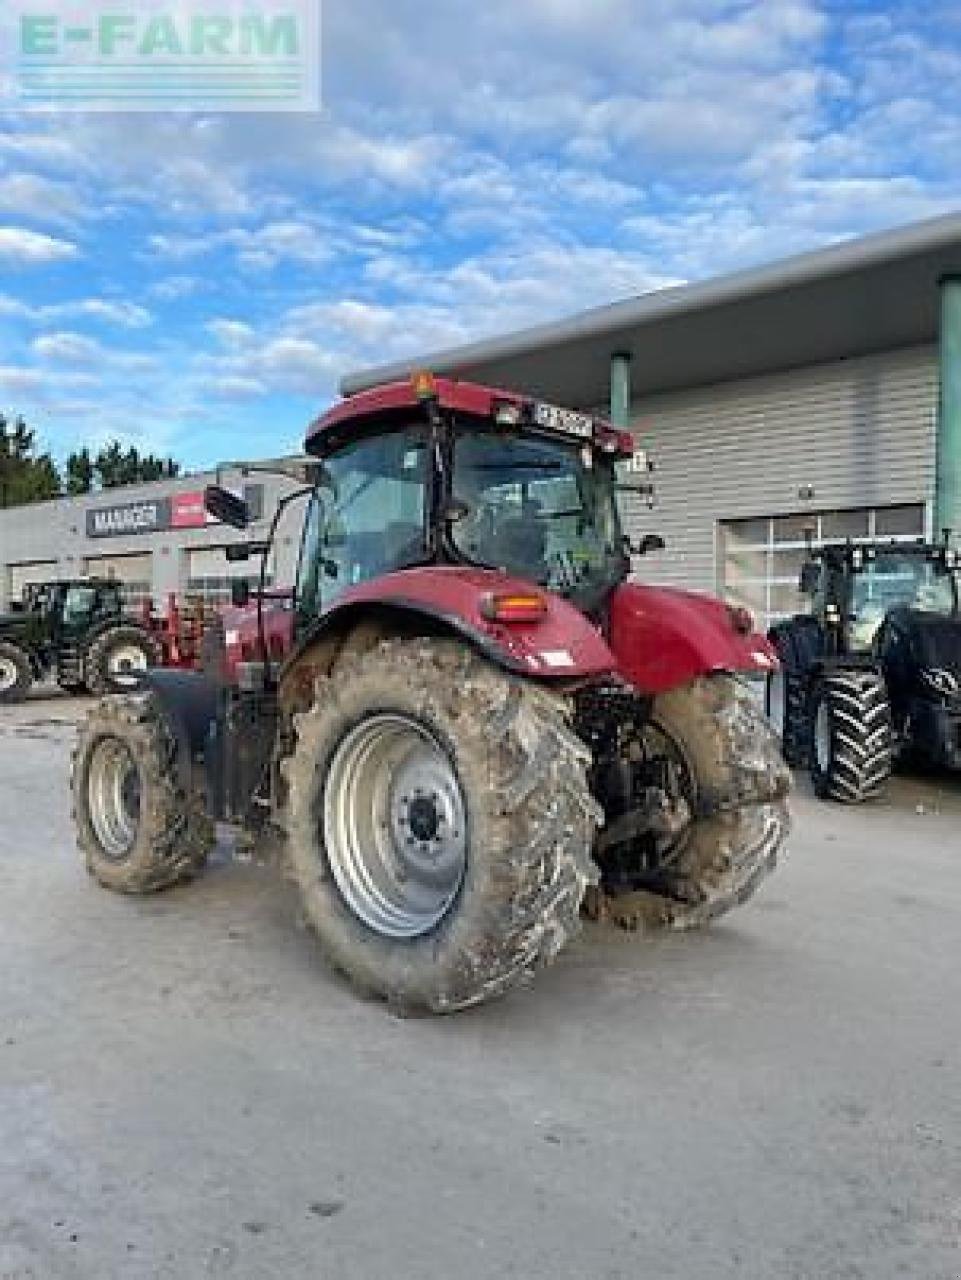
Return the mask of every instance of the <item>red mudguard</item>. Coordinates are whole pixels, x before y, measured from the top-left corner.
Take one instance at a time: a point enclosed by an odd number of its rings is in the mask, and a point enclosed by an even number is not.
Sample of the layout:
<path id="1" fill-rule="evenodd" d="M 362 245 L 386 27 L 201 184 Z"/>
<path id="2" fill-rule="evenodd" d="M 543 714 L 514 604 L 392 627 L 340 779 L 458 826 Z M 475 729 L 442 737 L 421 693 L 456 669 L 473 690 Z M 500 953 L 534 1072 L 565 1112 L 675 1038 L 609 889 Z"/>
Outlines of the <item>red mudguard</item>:
<path id="1" fill-rule="evenodd" d="M 317 621 L 321 632 L 325 622 L 334 624 L 345 615 L 375 606 L 385 606 L 431 616 L 464 635 L 495 661 L 513 671 L 543 679 L 582 679 L 616 675 L 617 663 L 599 630 L 578 610 L 558 596 L 533 588 L 531 583 L 499 572 L 453 566 L 440 566 L 394 572 L 343 591 Z M 486 620 L 479 609 L 486 594 L 530 593 L 534 589 L 545 598 L 547 613 L 539 622 L 500 624 Z"/>
<path id="2" fill-rule="evenodd" d="M 759 633 L 739 631 L 731 608 L 715 598 L 671 588 L 626 584 L 616 590 L 610 604 L 610 642 L 620 675 L 644 693 L 655 694 L 686 684 L 697 677 L 719 671 L 763 675 L 779 667 L 775 650 Z"/>
<path id="3" fill-rule="evenodd" d="M 765 674 L 778 667 L 775 651 L 762 635 L 737 631 L 732 611 L 717 599 L 678 590 L 627 584 L 617 589 L 610 600 L 610 642 L 586 616 L 559 596 L 533 588 L 531 583 L 499 572 L 455 566 L 442 566 L 398 571 L 348 589 L 333 599 L 302 643 L 306 648 L 330 628 L 345 624 L 375 607 L 429 616 L 462 634 L 495 662 L 517 673 L 546 680 L 623 679 L 647 695 L 661 693 L 715 671 Z M 546 600 L 546 616 L 535 622 L 502 624 L 485 619 L 480 605 L 487 594 L 529 593 L 534 589 Z M 239 661 L 253 659 L 259 650 L 255 610 L 224 610 L 229 669 Z M 272 658 L 280 661 L 291 652 L 293 616 L 289 608 L 273 602 L 264 611 L 264 628 Z"/>

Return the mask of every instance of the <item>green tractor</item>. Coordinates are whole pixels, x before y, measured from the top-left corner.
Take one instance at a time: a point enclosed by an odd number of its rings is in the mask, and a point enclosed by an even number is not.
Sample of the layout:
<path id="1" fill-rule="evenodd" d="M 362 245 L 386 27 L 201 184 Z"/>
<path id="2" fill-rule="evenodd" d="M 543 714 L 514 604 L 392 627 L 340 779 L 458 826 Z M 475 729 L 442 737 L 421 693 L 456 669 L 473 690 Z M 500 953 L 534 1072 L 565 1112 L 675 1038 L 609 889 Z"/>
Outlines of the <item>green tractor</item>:
<path id="1" fill-rule="evenodd" d="M 0 703 L 22 702 L 34 683 L 53 676 L 60 687 L 71 693 L 108 693 L 133 688 L 143 670 L 161 663 L 163 655 L 158 638 L 137 619 L 125 614 L 120 586 L 113 580 L 85 579 L 41 583 L 26 588 L 22 601 L 9 613 L 0 615 Z"/>

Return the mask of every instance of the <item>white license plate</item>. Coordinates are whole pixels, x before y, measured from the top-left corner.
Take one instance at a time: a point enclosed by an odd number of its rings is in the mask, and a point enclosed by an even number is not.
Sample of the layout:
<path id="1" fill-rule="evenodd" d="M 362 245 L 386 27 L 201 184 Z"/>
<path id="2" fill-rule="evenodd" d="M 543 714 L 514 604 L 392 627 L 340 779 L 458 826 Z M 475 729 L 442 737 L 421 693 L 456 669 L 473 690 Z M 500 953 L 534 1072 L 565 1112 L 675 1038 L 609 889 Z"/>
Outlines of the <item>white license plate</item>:
<path id="1" fill-rule="evenodd" d="M 594 426 L 593 419 L 587 415 L 545 403 L 538 403 L 535 407 L 535 421 L 541 428 L 573 436 L 579 439 L 590 440 L 593 436 Z"/>

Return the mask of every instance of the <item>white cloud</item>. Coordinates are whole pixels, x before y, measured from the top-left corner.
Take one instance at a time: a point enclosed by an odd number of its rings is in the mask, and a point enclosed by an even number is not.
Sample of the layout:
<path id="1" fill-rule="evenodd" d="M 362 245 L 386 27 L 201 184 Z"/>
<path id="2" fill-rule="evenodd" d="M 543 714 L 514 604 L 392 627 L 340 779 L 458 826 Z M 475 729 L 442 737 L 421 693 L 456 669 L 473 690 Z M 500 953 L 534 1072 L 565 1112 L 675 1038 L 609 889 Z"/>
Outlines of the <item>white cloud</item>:
<path id="1" fill-rule="evenodd" d="M 16 394 L 34 393 L 40 390 L 43 384 L 42 376 L 37 370 L 23 367 L 9 366 L 0 366 L 0 388 L 9 393 Z"/>
<path id="2" fill-rule="evenodd" d="M 71 185 L 33 174 L 15 173 L 0 179 L 0 210 L 44 222 L 61 222 L 71 220 L 80 210 L 80 201 L 77 193 Z"/>
<path id="3" fill-rule="evenodd" d="M 104 354 L 100 345 L 92 339 L 81 334 L 70 332 L 59 332 L 41 336 L 35 339 L 31 346 L 34 353 L 43 359 L 69 364 L 87 364 L 100 360 Z"/>
<path id="4" fill-rule="evenodd" d="M 244 322 L 228 319 L 216 319 L 206 323 L 206 328 L 217 340 L 224 347 L 231 350 L 242 348 L 250 342 L 254 335 L 253 327 Z"/>
<path id="5" fill-rule="evenodd" d="M 286 221 L 269 223 L 256 229 L 236 228 L 203 235 L 194 235 L 158 233 L 150 236 L 149 245 L 155 255 L 166 260 L 182 261 L 202 256 L 223 248 L 228 248 L 235 252 L 240 266 L 252 270 L 269 270 L 285 260 L 319 265 L 330 257 L 331 249 L 316 228 L 304 222 Z"/>
<path id="6" fill-rule="evenodd" d="M 72 258 L 78 256 L 78 250 L 76 245 L 68 241 L 26 229 L 15 227 L 0 227 L 0 259 L 4 258 L 19 265 L 41 265 Z"/>

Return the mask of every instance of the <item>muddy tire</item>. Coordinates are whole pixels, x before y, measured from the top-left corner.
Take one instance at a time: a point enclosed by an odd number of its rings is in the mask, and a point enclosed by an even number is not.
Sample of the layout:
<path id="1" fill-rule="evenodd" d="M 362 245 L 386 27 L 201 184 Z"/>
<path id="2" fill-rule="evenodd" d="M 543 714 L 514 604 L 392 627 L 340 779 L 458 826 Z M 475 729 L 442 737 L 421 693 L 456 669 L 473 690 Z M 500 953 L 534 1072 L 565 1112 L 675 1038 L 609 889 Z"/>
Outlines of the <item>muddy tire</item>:
<path id="1" fill-rule="evenodd" d="M 823 676 L 814 694 L 809 722 L 811 775 L 816 795 L 847 804 L 855 804 L 878 798 L 893 770 L 893 731 L 891 710 L 885 681 L 879 673 L 872 671 L 842 671 Z"/>
<path id="2" fill-rule="evenodd" d="M 17 645 L 7 642 L 0 642 L 0 704 L 10 704 L 24 701 L 33 683 L 33 674 L 29 656 Z"/>
<path id="3" fill-rule="evenodd" d="M 596 915 L 630 929 L 662 925 L 685 930 L 706 924 L 747 901 L 776 866 L 778 854 L 791 828 L 787 800 L 792 780 L 776 739 L 750 692 L 733 677 L 716 674 L 658 697 L 652 719 L 684 760 L 689 781 L 692 820 L 662 866 L 639 892 L 598 899 Z"/>
<path id="4" fill-rule="evenodd" d="M 802 768 L 807 764 L 809 741 L 806 683 L 797 673 L 783 669 L 768 676 L 765 691 L 765 712 L 772 730 L 780 743 L 782 754 L 787 764 L 793 768 Z"/>
<path id="5" fill-rule="evenodd" d="M 110 628 L 94 639 L 88 650 L 85 666 L 86 685 L 92 693 L 100 695 L 118 692 L 128 692 L 136 688 L 141 674 L 149 668 L 162 665 L 162 647 L 153 635 L 142 628 L 131 625 L 124 625 Z"/>
<path id="6" fill-rule="evenodd" d="M 552 961 L 579 927 L 579 909 L 586 887 L 599 876 L 589 853 L 602 813 L 590 795 L 586 776 L 590 753 L 569 729 L 567 700 L 503 673 L 455 641 L 390 639 L 367 652 L 343 657 L 329 678 L 318 679 L 313 707 L 295 718 L 295 747 L 281 767 L 287 793 L 283 816 L 290 873 L 299 888 L 306 919 L 333 965 L 366 992 L 386 999 L 399 1010 L 450 1012 L 497 997 Z"/>
<path id="7" fill-rule="evenodd" d="M 214 827 L 205 812 L 202 793 L 187 793 L 179 783 L 175 764 L 176 744 L 152 695 L 143 693 L 100 700 L 80 727 L 73 759 L 72 780 L 73 812 L 79 847 L 84 855 L 88 871 L 104 887 L 120 893 L 141 895 L 159 891 L 200 873 L 215 842 Z"/>

